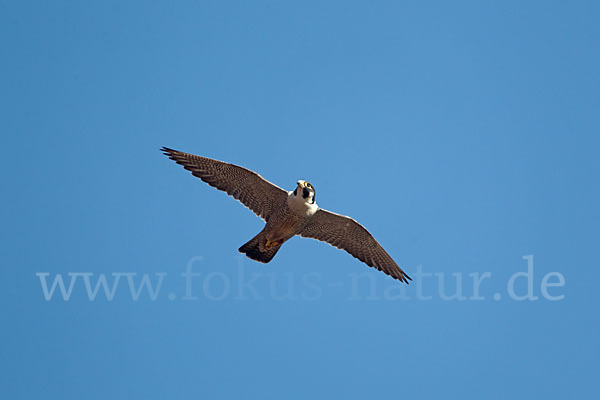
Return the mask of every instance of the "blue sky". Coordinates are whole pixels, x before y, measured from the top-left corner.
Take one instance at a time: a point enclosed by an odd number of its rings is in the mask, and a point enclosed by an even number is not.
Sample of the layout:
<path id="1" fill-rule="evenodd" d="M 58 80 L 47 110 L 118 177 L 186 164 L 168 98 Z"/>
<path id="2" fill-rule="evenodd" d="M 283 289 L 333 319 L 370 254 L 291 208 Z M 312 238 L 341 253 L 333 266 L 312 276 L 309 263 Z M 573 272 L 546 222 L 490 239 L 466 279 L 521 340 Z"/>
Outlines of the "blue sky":
<path id="1" fill-rule="evenodd" d="M 476 399 L 591 397 L 599 371 L 598 252 L 600 61 L 598 54 L 600 8 L 596 2 L 288 2 L 5 2 L 0 4 L 2 169 L 2 246 L 0 394 L 2 398 L 126 399 L 203 398 L 453 398 Z M 367 227 L 415 281 L 401 290 L 395 281 L 324 243 L 297 238 L 287 242 L 272 262 L 265 265 L 238 257 L 237 248 L 263 228 L 260 220 L 235 201 L 198 180 L 158 152 L 162 145 L 243 165 L 290 191 L 299 178 L 315 185 L 319 206 L 354 217 Z M 92 301 L 85 289 L 86 278 L 93 288 L 101 275 L 112 285 L 119 276 L 111 301 L 101 288 Z M 45 293 L 57 276 L 74 285 L 69 296 Z M 135 301 L 128 284 L 138 288 L 145 274 L 155 290 L 155 297 L 143 287 Z M 514 278 L 514 297 L 509 292 L 511 277 L 527 271 L 529 255 L 533 274 Z M 456 292 L 459 279 L 464 300 L 444 298 Z M 515 300 L 527 293 L 530 276 L 533 300 Z M 473 292 L 473 279 L 484 277 L 477 296 Z M 195 274 L 186 293 L 187 265 Z"/>

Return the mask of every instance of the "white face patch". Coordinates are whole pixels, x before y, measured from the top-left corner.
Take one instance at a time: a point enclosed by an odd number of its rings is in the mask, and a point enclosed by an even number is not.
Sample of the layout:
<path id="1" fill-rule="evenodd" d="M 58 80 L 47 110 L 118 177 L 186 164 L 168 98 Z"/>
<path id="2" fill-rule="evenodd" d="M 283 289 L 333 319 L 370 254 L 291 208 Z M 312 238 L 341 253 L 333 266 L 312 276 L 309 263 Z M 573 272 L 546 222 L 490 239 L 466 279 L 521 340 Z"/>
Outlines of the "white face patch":
<path id="1" fill-rule="evenodd" d="M 294 191 L 289 193 L 287 203 L 291 211 L 299 215 L 306 216 L 312 216 L 318 209 L 317 203 L 316 205 L 314 188 L 305 186 L 305 181 L 298 181 L 298 185 Z"/>
<path id="2" fill-rule="evenodd" d="M 300 179 L 297 183 L 297 186 L 293 193 L 297 196 L 301 196 L 307 202 L 311 204 L 315 202 L 315 189 L 310 183 Z"/>

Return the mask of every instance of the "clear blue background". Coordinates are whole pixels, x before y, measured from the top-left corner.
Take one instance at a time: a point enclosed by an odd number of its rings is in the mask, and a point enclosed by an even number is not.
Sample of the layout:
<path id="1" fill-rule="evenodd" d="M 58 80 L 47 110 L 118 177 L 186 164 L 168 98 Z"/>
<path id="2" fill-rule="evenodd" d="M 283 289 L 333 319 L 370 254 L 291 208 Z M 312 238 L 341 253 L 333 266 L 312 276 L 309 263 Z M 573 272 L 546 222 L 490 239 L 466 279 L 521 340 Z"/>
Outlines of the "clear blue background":
<path id="1" fill-rule="evenodd" d="M 309 1 L 195 2 L 12 2 L 0 3 L 1 218 L 0 397 L 8 399 L 323 398 L 588 398 L 596 394 L 600 354 L 598 301 L 599 175 L 600 7 L 596 1 L 400 2 Z M 445 274 L 451 294 L 452 273 L 462 273 L 464 294 L 472 293 L 469 272 L 493 274 L 482 286 L 483 301 L 444 301 L 437 294 L 437 281 L 431 277 L 421 288 L 434 299 L 418 301 L 415 282 L 406 288 L 407 301 L 391 301 L 380 294 L 396 282 L 330 246 L 305 239 L 291 239 L 269 265 L 243 260 L 243 273 L 269 275 L 284 290 L 289 276 L 300 293 L 304 274 L 318 273 L 320 294 L 313 300 L 273 298 L 265 281 L 255 286 L 264 299 L 235 300 L 236 249 L 261 229 L 262 222 L 238 203 L 191 176 L 157 151 L 163 145 L 243 165 L 290 190 L 298 178 L 313 182 L 320 206 L 353 216 L 369 228 L 392 255 L 414 277 L 415 269 Z M 124 284 L 112 300 L 89 301 L 80 281 L 69 300 L 45 299 L 36 273 L 65 274 L 69 272 L 167 274 L 156 302 L 144 294 L 134 302 Z M 219 302 L 203 296 L 202 277 L 193 281 L 197 301 L 183 301 L 182 271 L 193 256 L 204 256 L 194 271 L 219 274 L 208 287 L 216 294 L 225 289 L 219 277 L 231 277 L 232 293 Z M 534 301 L 512 301 L 505 293 L 510 275 L 525 270 L 527 254 L 534 254 Z M 552 302 L 540 296 L 541 277 L 554 270 L 565 276 L 565 287 L 550 290 L 565 299 Z M 379 298 L 368 300 L 366 286 L 353 301 L 349 274 L 365 272 L 375 280 Z"/>

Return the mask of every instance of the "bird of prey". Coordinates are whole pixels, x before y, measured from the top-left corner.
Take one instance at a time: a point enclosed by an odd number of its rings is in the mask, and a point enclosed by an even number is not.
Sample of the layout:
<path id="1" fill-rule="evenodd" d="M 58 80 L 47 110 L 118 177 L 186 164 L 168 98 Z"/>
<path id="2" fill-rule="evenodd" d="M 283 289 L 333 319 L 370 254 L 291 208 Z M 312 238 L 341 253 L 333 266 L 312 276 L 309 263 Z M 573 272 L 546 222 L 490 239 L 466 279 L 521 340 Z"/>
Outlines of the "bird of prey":
<path id="1" fill-rule="evenodd" d="M 243 167 L 224 162 L 163 147 L 161 151 L 194 175 L 210 185 L 229 194 L 267 222 L 264 229 L 244 245 L 239 248 L 239 252 L 244 253 L 251 259 L 267 264 L 275 255 L 283 243 L 296 235 L 319 240 L 344 250 L 369 266 L 377 269 L 396 279 L 406 283 L 411 279 L 394 261 L 390 256 L 366 229 L 352 218 L 321 209 L 315 201 L 315 188 L 308 182 L 298 179 L 296 188 L 292 191 L 287 191 L 266 180 L 258 174 Z"/>

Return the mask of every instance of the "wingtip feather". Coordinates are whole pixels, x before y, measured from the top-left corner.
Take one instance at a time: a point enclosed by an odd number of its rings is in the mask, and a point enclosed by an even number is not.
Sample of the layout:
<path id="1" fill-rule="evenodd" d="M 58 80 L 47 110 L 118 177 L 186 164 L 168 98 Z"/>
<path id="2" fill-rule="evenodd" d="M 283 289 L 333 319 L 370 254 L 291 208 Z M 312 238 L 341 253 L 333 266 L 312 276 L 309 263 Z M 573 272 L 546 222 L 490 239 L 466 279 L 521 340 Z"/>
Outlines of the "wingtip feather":
<path id="1" fill-rule="evenodd" d="M 164 152 L 162 153 L 168 156 L 172 156 L 172 154 L 177 152 L 176 150 L 169 148 L 165 146 L 161 147 L 160 151 Z"/>

